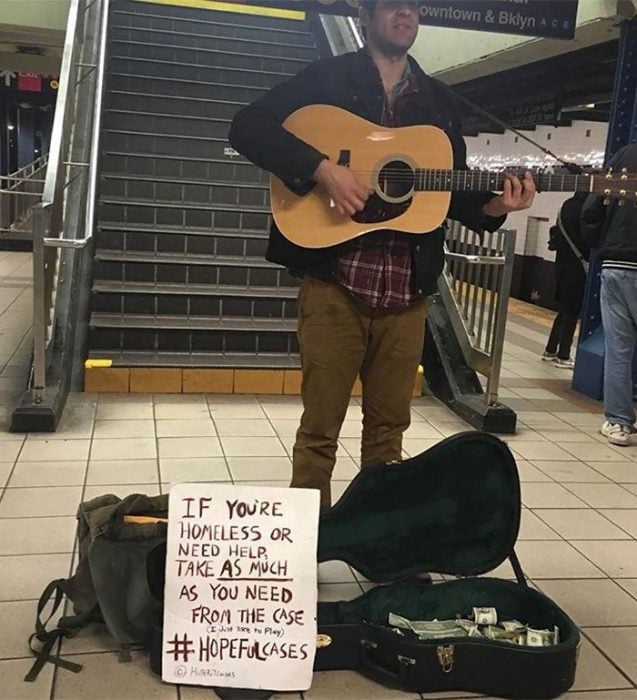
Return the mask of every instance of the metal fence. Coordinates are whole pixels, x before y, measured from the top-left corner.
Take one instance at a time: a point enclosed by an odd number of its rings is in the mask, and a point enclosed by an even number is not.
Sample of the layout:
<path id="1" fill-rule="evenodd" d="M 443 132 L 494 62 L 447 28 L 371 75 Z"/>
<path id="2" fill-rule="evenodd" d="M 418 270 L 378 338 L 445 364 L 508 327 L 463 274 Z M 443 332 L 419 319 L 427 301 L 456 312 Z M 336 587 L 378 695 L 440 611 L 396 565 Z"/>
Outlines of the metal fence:
<path id="1" fill-rule="evenodd" d="M 47 357 L 55 325 L 55 294 L 59 264 L 59 248 L 83 248 L 92 237 L 95 213 L 95 196 L 99 147 L 99 134 L 109 0 L 71 0 L 67 24 L 64 49 L 48 164 L 41 201 L 33 207 L 33 282 L 34 304 L 33 334 L 34 344 L 33 377 L 33 394 L 37 403 L 44 400 L 46 391 Z"/>
<path id="2" fill-rule="evenodd" d="M 489 405 L 497 404 L 502 357 L 515 251 L 516 231 L 502 229 L 492 233 L 486 232 L 481 240 L 479 235 L 456 222 L 452 222 L 448 230 L 445 251 L 446 266 L 439 282 L 439 290 L 447 309 L 467 363 L 472 369 L 486 377 L 485 402 Z"/>
<path id="3" fill-rule="evenodd" d="M 27 219 L 33 205 L 41 198 L 44 185 L 44 175 L 48 160 L 48 154 L 39 157 L 31 163 L 8 175 L 0 177 L 0 238 L 7 234 L 23 233 L 26 227 L 30 229 Z"/>

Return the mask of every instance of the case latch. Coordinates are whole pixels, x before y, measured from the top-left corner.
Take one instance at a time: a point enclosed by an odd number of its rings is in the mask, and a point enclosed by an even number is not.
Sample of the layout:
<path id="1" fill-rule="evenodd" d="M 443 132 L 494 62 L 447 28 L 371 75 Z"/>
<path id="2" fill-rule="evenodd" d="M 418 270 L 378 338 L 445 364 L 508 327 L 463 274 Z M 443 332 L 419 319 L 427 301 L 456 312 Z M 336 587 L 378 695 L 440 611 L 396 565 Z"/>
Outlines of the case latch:
<path id="1" fill-rule="evenodd" d="M 417 663 L 416 659 L 409 657 L 404 656 L 402 655 L 398 655 L 397 658 L 399 662 L 402 666 L 413 666 Z"/>
<path id="2" fill-rule="evenodd" d="M 437 653 L 438 659 L 444 673 L 448 673 L 452 670 L 454 663 L 454 645 L 449 645 L 447 646 L 437 646 Z"/>

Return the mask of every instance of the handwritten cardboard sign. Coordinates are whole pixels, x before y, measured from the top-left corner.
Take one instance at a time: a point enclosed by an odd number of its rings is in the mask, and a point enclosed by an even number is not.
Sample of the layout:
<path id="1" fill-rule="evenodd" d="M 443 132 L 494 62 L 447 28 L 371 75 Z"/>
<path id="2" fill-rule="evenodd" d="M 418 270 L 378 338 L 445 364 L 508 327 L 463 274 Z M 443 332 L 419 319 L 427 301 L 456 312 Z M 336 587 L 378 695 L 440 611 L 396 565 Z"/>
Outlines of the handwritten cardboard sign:
<path id="1" fill-rule="evenodd" d="M 170 491 L 165 594 L 162 679 L 166 682 L 241 688 L 299 691 L 310 688 L 316 647 L 317 571 L 316 557 L 318 534 L 319 492 L 314 490 L 190 483 L 175 485 Z"/>

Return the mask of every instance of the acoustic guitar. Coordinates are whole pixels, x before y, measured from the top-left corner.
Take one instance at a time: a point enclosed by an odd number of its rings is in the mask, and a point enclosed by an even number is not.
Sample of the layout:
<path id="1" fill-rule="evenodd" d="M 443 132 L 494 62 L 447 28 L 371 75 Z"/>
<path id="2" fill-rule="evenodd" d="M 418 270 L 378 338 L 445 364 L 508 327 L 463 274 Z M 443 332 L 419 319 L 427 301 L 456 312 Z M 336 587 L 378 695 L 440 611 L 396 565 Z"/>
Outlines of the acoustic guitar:
<path id="1" fill-rule="evenodd" d="M 362 211 L 350 217 L 339 214 L 325 189 L 317 185 L 307 195 L 297 196 L 276 176 L 271 177 L 271 205 L 274 219 L 281 232 L 295 244 L 309 248 L 321 248 L 336 245 L 376 230 L 389 228 L 406 233 L 422 234 L 437 229 L 447 215 L 452 191 L 502 191 L 505 173 L 475 170 L 454 170 L 451 142 L 445 132 L 434 126 L 424 125 L 394 128 L 379 126 L 339 108 L 327 105 L 312 105 L 301 108 L 289 116 L 282 125 L 286 129 L 339 164 L 351 168 L 374 190 Z M 618 174 L 583 175 L 534 173 L 537 190 L 566 192 L 583 191 L 629 199 L 637 198 L 637 175 L 624 172 Z"/>

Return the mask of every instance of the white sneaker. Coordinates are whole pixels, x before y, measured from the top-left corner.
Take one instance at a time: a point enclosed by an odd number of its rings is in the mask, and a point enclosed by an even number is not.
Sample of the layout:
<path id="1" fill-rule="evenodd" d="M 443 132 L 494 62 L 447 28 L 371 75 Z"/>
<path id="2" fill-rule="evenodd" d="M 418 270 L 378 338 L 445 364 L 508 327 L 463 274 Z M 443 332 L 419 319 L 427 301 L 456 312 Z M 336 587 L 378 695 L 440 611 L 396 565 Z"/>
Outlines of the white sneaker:
<path id="1" fill-rule="evenodd" d="M 553 362 L 557 357 L 557 353 L 550 353 L 545 351 L 541 357 L 542 361 L 551 362 Z"/>
<path id="2" fill-rule="evenodd" d="M 631 443 L 631 438 L 637 431 L 633 428 L 624 425 L 611 423 L 607 421 L 601 426 L 600 433 L 608 439 L 609 443 L 620 446 L 629 446 Z"/>
<path id="3" fill-rule="evenodd" d="M 571 358 L 567 359 L 555 358 L 554 363 L 557 368 L 568 369 L 573 370 L 575 363 Z"/>

